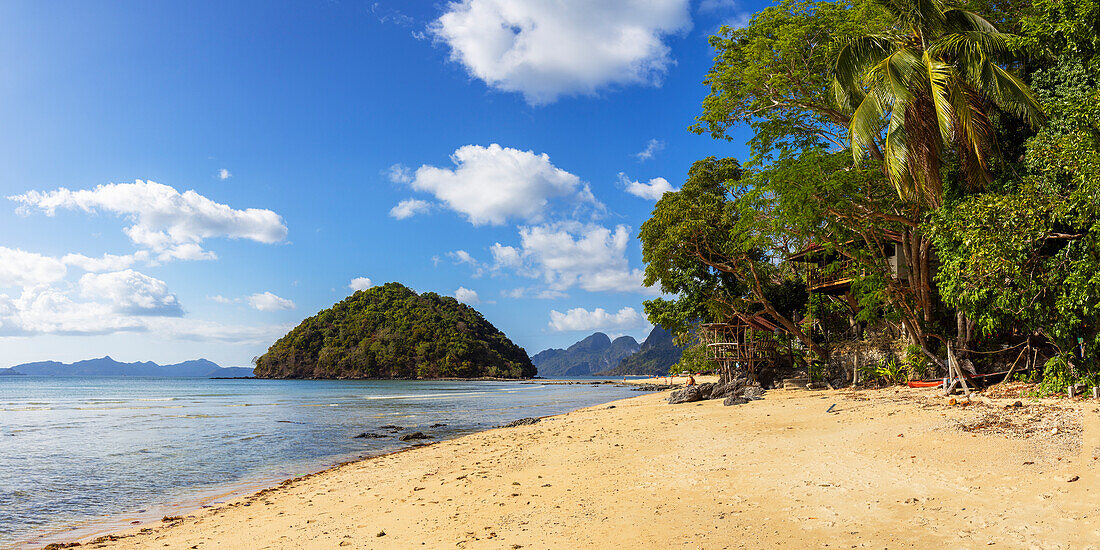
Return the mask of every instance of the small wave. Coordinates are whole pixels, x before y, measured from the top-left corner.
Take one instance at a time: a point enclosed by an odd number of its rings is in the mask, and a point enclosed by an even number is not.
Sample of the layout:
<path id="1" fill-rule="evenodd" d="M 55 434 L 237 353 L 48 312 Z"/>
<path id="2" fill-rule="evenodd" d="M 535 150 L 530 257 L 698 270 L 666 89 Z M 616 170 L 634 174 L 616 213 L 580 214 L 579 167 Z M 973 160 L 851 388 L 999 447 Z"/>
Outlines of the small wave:
<path id="1" fill-rule="evenodd" d="M 461 397 L 484 395 L 491 392 L 478 391 L 476 392 L 444 393 L 425 394 L 427 393 L 400 395 L 389 395 L 375 396 L 369 395 L 361 396 L 365 399 L 372 400 L 407 399 L 427 399 L 438 398 Z"/>
<path id="2" fill-rule="evenodd" d="M 177 399 L 173 397 L 167 397 L 165 398 L 139 398 L 135 400 L 137 401 L 173 401 Z"/>

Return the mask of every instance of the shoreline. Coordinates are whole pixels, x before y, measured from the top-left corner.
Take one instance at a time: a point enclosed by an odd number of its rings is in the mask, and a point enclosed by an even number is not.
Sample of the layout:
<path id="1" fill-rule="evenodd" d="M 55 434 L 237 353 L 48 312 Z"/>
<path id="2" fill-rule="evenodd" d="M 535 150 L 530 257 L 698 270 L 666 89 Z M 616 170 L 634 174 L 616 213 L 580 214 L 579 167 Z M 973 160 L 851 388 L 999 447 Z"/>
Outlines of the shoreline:
<path id="1" fill-rule="evenodd" d="M 1095 403 L 1032 403 L 1006 414 L 1027 415 L 1062 428 L 1062 433 L 1010 438 L 991 430 L 987 416 L 1005 412 L 1003 401 L 982 399 L 964 406 L 948 406 L 942 398 L 922 390 L 773 390 L 763 400 L 732 408 L 715 401 L 669 406 L 666 392 L 636 396 L 548 417 L 530 427 L 498 428 L 350 462 L 296 478 L 170 522 L 139 526 L 96 540 L 81 539 L 85 546 L 106 548 L 303 546 L 368 548 L 417 546 L 528 547 L 596 547 L 614 544 L 772 547 L 776 545 L 829 546 L 872 543 L 908 547 L 997 544 L 1080 549 L 1100 539 L 1100 417 Z M 838 403 L 834 413 L 823 412 L 831 403 Z"/>
<path id="2" fill-rule="evenodd" d="M 91 540 L 161 523 L 161 518 L 193 514 L 227 505 L 236 500 L 263 493 L 291 482 L 302 480 L 356 463 L 379 458 L 475 434 L 503 428 L 500 426 L 487 426 L 481 429 L 427 442 L 410 442 L 405 446 L 367 454 L 337 455 L 305 465 L 289 463 L 285 469 L 299 474 L 263 474 L 192 489 L 183 495 L 175 495 L 160 502 L 144 504 L 142 509 L 65 523 L 34 534 L 29 538 L 12 542 L 13 546 L 0 546 L 0 550 L 8 548 L 15 550 L 35 549 L 54 544 L 64 545 L 78 542 L 86 545 Z M 603 378 L 588 380 L 552 378 L 502 379 L 476 378 L 454 378 L 450 379 L 431 379 L 422 381 L 513 382 L 547 385 L 611 385 L 630 388 L 619 380 Z M 621 398 L 588 406 L 601 406 Z M 283 380 L 250 377 L 249 380 Z M 403 379 L 369 379 L 408 381 Z M 238 380 L 247 378 L 233 377 Z"/>

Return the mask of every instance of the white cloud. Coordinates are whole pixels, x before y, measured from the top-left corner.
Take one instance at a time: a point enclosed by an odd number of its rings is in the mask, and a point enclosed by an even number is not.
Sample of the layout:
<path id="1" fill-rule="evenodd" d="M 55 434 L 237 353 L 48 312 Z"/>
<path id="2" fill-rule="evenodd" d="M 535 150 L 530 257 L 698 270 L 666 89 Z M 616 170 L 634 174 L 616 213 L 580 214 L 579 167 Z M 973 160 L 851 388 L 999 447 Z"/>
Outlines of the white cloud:
<path id="1" fill-rule="evenodd" d="M 250 296 L 246 299 L 249 305 L 255 309 L 261 311 L 281 311 L 294 309 L 296 306 L 292 300 L 282 298 L 268 291 L 267 292 L 254 294 Z"/>
<path id="2" fill-rule="evenodd" d="M 466 264 L 473 270 L 472 275 L 474 278 L 478 278 L 484 275 L 485 271 L 485 266 L 475 259 L 471 254 L 464 250 L 458 250 L 445 253 L 456 265 Z"/>
<path id="3" fill-rule="evenodd" d="M 478 304 L 480 300 L 477 292 L 460 286 L 454 293 L 454 296 L 458 301 L 472 306 Z"/>
<path id="4" fill-rule="evenodd" d="M 406 166 L 398 163 L 390 166 L 386 172 L 391 182 L 405 184 L 412 182 L 412 175 L 411 170 Z"/>
<path id="5" fill-rule="evenodd" d="M 232 175 L 228 169 L 223 168 L 218 171 L 217 176 L 220 180 L 225 180 L 229 179 Z"/>
<path id="6" fill-rule="evenodd" d="M 550 312 L 550 320 L 549 325 L 552 330 L 557 332 L 574 331 L 598 331 L 615 329 L 622 330 L 638 328 L 646 324 L 645 319 L 634 309 L 630 307 L 624 307 L 616 313 L 609 313 L 602 308 L 596 308 L 592 312 L 580 307 L 571 309 L 564 313 L 554 310 Z"/>
<path id="7" fill-rule="evenodd" d="M 221 304 L 229 304 L 238 303 L 241 299 L 233 299 L 227 298 L 221 295 L 216 295 L 212 296 L 208 296 L 208 299 Z"/>
<path id="8" fill-rule="evenodd" d="M 128 268 L 138 261 L 145 261 L 149 259 L 149 252 L 143 250 L 129 255 L 121 255 L 105 254 L 99 258 L 90 257 L 82 254 L 73 253 L 67 254 L 61 258 L 62 262 L 68 265 L 72 265 L 89 272 L 120 271 Z"/>
<path id="9" fill-rule="evenodd" d="M 425 213 L 431 211 L 432 203 L 423 200 L 415 199 L 406 199 L 401 201 L 389 211 L 389 215 L 394 218 L 400 220 L 406 219 L 420 213 Z"/>
<path id="10" fill-rule="evenodd" d="M 523 276 L 542 279 L 557 296 L 574 286 L 588 291 L 650 292 L 642 285 L 643 272 L 639 269 L 631 269 L 626 255 L 627 246 L 631 242 L 630 227 L 619 225 L 612 229 L 600 225 L 575 222 L 560 222 L 520 228 L 520 248 L 495 243 L 490 249 L 496 262 L 494 269 L 508 268 Z"/>
<path id="11" fill-rule="evenodd" d="M 577 206 L 590 205 L 597 210 L 603 208 L 579 177 L 556 167 L 551 163 L 548 155 L 514 149 L 492 144 L 487 147 L 468 145 L 458 148 L 450 158 L 456 167 L 452 169 L 425 165 L 416 170 L 415 175 L 409 185 L 416 190 L 431 193 L 451 209 L 463 215 L 474 225 L 503 225 L 508 219 L 517 219 L 533 222 L 543 221 L 551 200 L 564 200 Z"/>
<path id="12" fill-rule="evenodd" d="M 183 312 L 177 297 L 169 291 L 165 282 L 132 270 L 126 270 L 99 274 L 87 272 L 79 281 L 80 294 L 86 298 L 109 303 L 116 312 L 131 315 L 144 316 L 181 316 Z"/>
<path id="13" fill-rule="evenodd" d="M 670 66 L 674 64 L 663 37 L 690 29 L 689 0 L 630 0 L 615 2 L 595 2 L 588 0 L 461 0 L 447 3 L 446 12 L 428 28 L 436 39 L 449 47 L 452 60 L 461 63 L 471 75 L 498 90 L 521 93 L 528 103 L 535 105 L 549 103 L 564 95 L 591 94 L 610 86 L 639 84 L 658 85 Z"/>
<path id="14" fill-rule="evenodd" d="M 644 149 L 634 155 L 638 160 L 639 162 L 643 162 L 654 157 L 656 153 L 664 149 L 665 147 L 665 143 L 656 139 L 650 139 Z"/>
<path id="15" fill-rule="evenodd" d="M 350 290 L 355 291 L 365 290 L 371 287 L 372 283 L 371 279 L 364 277 L 357 277 L 350 280 L 348 287 Z"/>
<path id="16" fill-rule="evenodd" d="M 79 209 L 90 213 L 103 210 L 125 217 L 134 224 L 123 230 L 132 241 L 155 252 L 159 261 L 174 259 L 212 259 L 216 257 L 212 252 L 204 251 L 201 246 L 204 239 L 217 237 L 240 238 L 266 243 L 275 243 L 285 240 L 287 229 L 279 215 L 270 210 L 253 208 L 238 210 L 216 202 L 191 190 L 181 193 L 172 187 L 149 181 L 139 180 L 131 184 L 111 184 L 98 186 L 94 189 L 73 191 L 63 188 L 47 192 L 32 191 L 7 198 L 23 204 L 18 211 L 25 213 L 31 208 L 37 208 L 52 216 L 59 209 Z"/>
<path id="17" fill-rule="evenodd" d="M 674 192 L 679 190 L 673 187 L 665 178 L 659 177 L 653 178 L 646 183 L 631 180 L 624 173 L 620 173 L 619 178 L 620 182 L 624 187 L 627 193 L 642 198 L 653 200 L 658 200 L 667 192 Z"/>
<path id="18" fill-rule="evenodd" d="M 0 336 L 29 336 L 37 334 L 82 335 L 98 335 L 119 332 L 138 332 L 146 330 L 146 326 L 139 318 L 118 314 L 112 305 L 95 302 L 77 303 L 59 290 L 47 287 L 25 288 L 18 298 L 13 299 L 0 293 Z"/>
<path id="19" fill-rule="evenodd" d="M 0 288 L 11 287 L 28 287 L 49 284 L 62 279 L 67 274 L 67 268 L 63 262 L 55 258 L 21 250 L 0 246 Z"/>

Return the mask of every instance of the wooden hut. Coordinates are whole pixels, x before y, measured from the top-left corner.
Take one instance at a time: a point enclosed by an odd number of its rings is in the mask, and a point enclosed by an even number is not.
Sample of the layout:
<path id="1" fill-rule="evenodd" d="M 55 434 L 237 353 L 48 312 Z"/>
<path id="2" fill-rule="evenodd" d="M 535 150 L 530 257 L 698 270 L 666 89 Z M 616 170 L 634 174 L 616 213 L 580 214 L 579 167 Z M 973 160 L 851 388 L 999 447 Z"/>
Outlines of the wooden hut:
<path id="1" fill-rule="evenodd" d="M 737 371 L 745 371 L 753 378 L 758 368 L 775 363 L 777 356 L 777 341 L 775 334 L 780 328 L 758 313 L 752 316 L 737 315 L 727 323 L 714 323 L 701 325 L 700 332 L 707 351 L 707 358 L 718 364 L 721 380 L 731 379 Z"/>

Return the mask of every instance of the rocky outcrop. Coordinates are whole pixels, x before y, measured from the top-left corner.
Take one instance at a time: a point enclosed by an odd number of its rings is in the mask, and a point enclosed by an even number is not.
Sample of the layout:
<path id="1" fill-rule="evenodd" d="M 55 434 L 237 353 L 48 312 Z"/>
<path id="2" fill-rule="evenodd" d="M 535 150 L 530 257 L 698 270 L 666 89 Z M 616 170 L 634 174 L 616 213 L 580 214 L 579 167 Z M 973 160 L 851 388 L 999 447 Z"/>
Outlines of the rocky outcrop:
<path id="1" fill-rule="evenodd" d="M 506 424 L 501 427 L 514 427 L 526 425 L 530 425 L 540 422 L 541 418 L 527 417 Z"/>
<path id="2" fill-rule="evenodd" d="M 686 403 L 714 399 L 723 399 L 724 405 L 730 405 L 743 404 L 756 399 L 761 399 L 764 392 L 763 388 L 746 377 L 739 377 L 716 383 L 707 383 L 691 386 L 672 392 L 668 400 L 670 404 Z"/>

